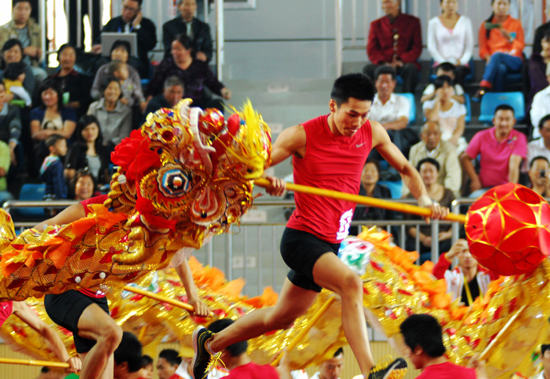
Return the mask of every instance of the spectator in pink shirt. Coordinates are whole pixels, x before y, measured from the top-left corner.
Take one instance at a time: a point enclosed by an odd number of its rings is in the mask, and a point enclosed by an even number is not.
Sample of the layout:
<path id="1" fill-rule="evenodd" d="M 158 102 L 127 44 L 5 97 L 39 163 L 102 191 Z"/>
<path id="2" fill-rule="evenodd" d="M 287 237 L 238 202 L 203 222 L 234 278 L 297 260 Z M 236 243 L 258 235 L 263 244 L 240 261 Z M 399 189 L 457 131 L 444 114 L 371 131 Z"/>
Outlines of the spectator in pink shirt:
<path id="1" fill-rule="evenodd" d="M 470 197 L 476 198 L 492 187 L 510 182 L 518 184 L 521 161 L 526 158 L 527 148 L 527 141 L 525 135 L 513 129 L 515 122 L 514 109 L 508 105 L 500 105 L 496 108 L 493 120 L 494 127 L 476 133 L 465 151 L 460 157 L 461 164 L 464 172 L 470 177 Z M 478 176 L 472 162 L 480 155 L 479 164 L 480 168 Z"/>

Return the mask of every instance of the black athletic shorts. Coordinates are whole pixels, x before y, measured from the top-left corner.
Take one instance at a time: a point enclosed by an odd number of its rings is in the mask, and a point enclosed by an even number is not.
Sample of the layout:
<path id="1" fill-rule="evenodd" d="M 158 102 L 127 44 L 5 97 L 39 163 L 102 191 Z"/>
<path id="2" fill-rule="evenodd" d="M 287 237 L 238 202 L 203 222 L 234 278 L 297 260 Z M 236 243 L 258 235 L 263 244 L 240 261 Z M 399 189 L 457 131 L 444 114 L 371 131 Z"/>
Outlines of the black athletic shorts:
<path id="1" fill-rule="evenodd" d="M 286 227 L 283 234 L 280 247 L 282 258 L 289 267 L 291 269 L 287 276 L 291 283 L 299 287 L 317 292 L 321 292 L 322 287 L 316 284 L 313 279 L 313 268 L 317 260 L 325 253 L 332 253 L 337 254 L 341 243 L 329 243 L 308 232 L 298 230 Z"/>
<path id="2" fill-rule="evenodd" d="M 108 301 L 106 297 L 100 298 L 95 298 L 87 296 L 76 290 L 69 290 L 69 291 L 56 295 L 49 294 L 45 296 L 44 301 L 45 308 L 48 315 L 56 324 L 61 326 L 72 332 L 77 353 L 86 353 L 90 351 L 97 341 L 84 338 L 78 336 L 78 322 L 82 314 L 87 307 L 93 304 L 97 304 L 109 315 Z"/>

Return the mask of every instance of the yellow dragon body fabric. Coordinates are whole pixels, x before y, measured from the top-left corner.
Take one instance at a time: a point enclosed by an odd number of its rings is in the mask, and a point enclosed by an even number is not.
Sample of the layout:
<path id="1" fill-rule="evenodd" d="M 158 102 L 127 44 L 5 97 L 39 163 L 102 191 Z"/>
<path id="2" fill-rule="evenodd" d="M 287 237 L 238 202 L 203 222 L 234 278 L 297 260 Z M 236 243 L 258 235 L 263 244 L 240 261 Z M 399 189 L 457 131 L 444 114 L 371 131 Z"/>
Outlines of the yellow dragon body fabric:
<path id="1" fill-rule="evenodd" d="M 0 233 L 0 301 L 25 299 L 29 297 L 39 298 L 48 293 L 57 294 L 72 289 L 84 288 L 95 291 L 135 281 L 149 272 L 166 267 L 171 261 L 175 253 L 182 248 L 199 248 L 207 237 L 225 232 L 247 212 L 252 203 L 253 179 L 259 178 L 270 162 L 271 142 L 269 128 L 252 108 L 251 103 L 246 103 L 242 111 L 234 113 L 225 124 L 223 116 L 218 110 L 191 108 L 191 100 L 185 98 L 173 109 L 163 109 L 149 115 L 141 130 L 134 131 L 117 146 L 111 157 L 118 170 L 113 176 L 107 202 L 102 205 L 91 205 L 88 217 L 64 226 L 50 226 L 42 233 L 29 229 L 15 237 L 12 220 L 7 213 L 0 211 L 1 228 Z"/>

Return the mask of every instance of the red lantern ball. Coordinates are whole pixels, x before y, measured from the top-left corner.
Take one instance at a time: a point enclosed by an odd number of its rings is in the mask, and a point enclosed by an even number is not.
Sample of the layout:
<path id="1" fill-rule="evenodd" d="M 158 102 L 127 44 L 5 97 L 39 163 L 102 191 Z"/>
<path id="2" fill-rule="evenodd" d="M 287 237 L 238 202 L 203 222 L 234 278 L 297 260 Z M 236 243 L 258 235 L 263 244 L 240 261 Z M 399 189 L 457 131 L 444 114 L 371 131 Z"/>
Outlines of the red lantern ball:
<path id="1" fill-rule="evenodd" d="M 532 272 L 549 254 L 550 234 L 550 207 L 544 199 L 532 190 L 517 184 L 511 183 L 491 188 L 471 206 L 467 215 L 466 228 L 466 234 L 471 253 L 481 265 L 502 275 L 508 276 Z"/>
<path id="2" fill-rule="evenodd" d="M 199 118 L 199 130 L 206 135 L 218 135 L 224 127 L 224 117 L 223 113 L 219 110 L 215 108 L 207 108 Z"/>

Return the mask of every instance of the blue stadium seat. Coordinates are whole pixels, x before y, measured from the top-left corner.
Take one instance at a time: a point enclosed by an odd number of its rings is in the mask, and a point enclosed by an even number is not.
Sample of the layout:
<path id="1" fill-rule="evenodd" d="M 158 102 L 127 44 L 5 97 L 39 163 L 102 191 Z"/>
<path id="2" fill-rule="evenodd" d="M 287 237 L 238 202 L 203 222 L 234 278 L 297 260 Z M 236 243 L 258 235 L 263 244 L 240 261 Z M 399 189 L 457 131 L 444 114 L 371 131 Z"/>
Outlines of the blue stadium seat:
<path id="1" fill-rule="evenodd" d="M 392 199 L 400 199 L 402 194 L 402 188 L 403 184 L 402 181 L 379 181 L 378 184 L 385 186 L 389 189 L 391 193 Z"/>
<path id="2" fill-rule="evenodd" d="M 472 115 L 471 108 L 471 100 L 469 95 L 465 93 L 464 95 L 465 99 L 465 105 L 467 112 L 465 117 L 465 121 L 466 123 L 470 123 L 471 121 L 471 113 Z"/>
<path id="3" fill-rule="evenodd" d="M 474 65 L 474 61 L 473 57 L 472 57 L 469 62 L 469 66 L 471 70 L 469 74 L 465 76 L 465 82 L 468 83 L 473 82 L 474 78 L 474 74 L 475 74 L 474 70 L 475 66 Z M 436 77 L 435 73 L 434 73 L 430 75 L 430 81 L 433 82 L 434 82 Z M 430 68 L 433 67 L 434 61 L 435 60 L 431 59 L 430 64 Z"/>
<path id="4" fill-rule="evenodd" d="M 24 201 L 42 201 L 44 197 L 45 190 L 46 184 L 31 184 L 27 183 L 22 186 L 20 191 L 19 200 Z M 11 212 L 14 216 L 18 216 L 28 218 L 36 218 L 45 219 L 48 217 L 45 211 L 44 207 L 38 207 L 34 208 L 21 208 L 15 209 Z"/>
<path id="5" fill-rule="evenodd" d="M 518 122 L 525 120 L 525 106 L 523 94 L 520 92 L 488 92 L 483 96 L 481 101 L 479 122 L 491 124 L 494 116 L 494 112 L 497 106 L 504 104 L 510 105 L 515 110 L 515 117 Z"/>
<path id="6" fill-rule="evenodd" d="M 410 111 L 409 120 L 408 124 L 411 125 L 415 123 L 416 119 L 416 106 L 414 94 L 410 93 L 400 93 L 402 94 L 398 94 L 398 96 L 402 96 L 406 98 L 409 102 L 411 106 Z"/>

